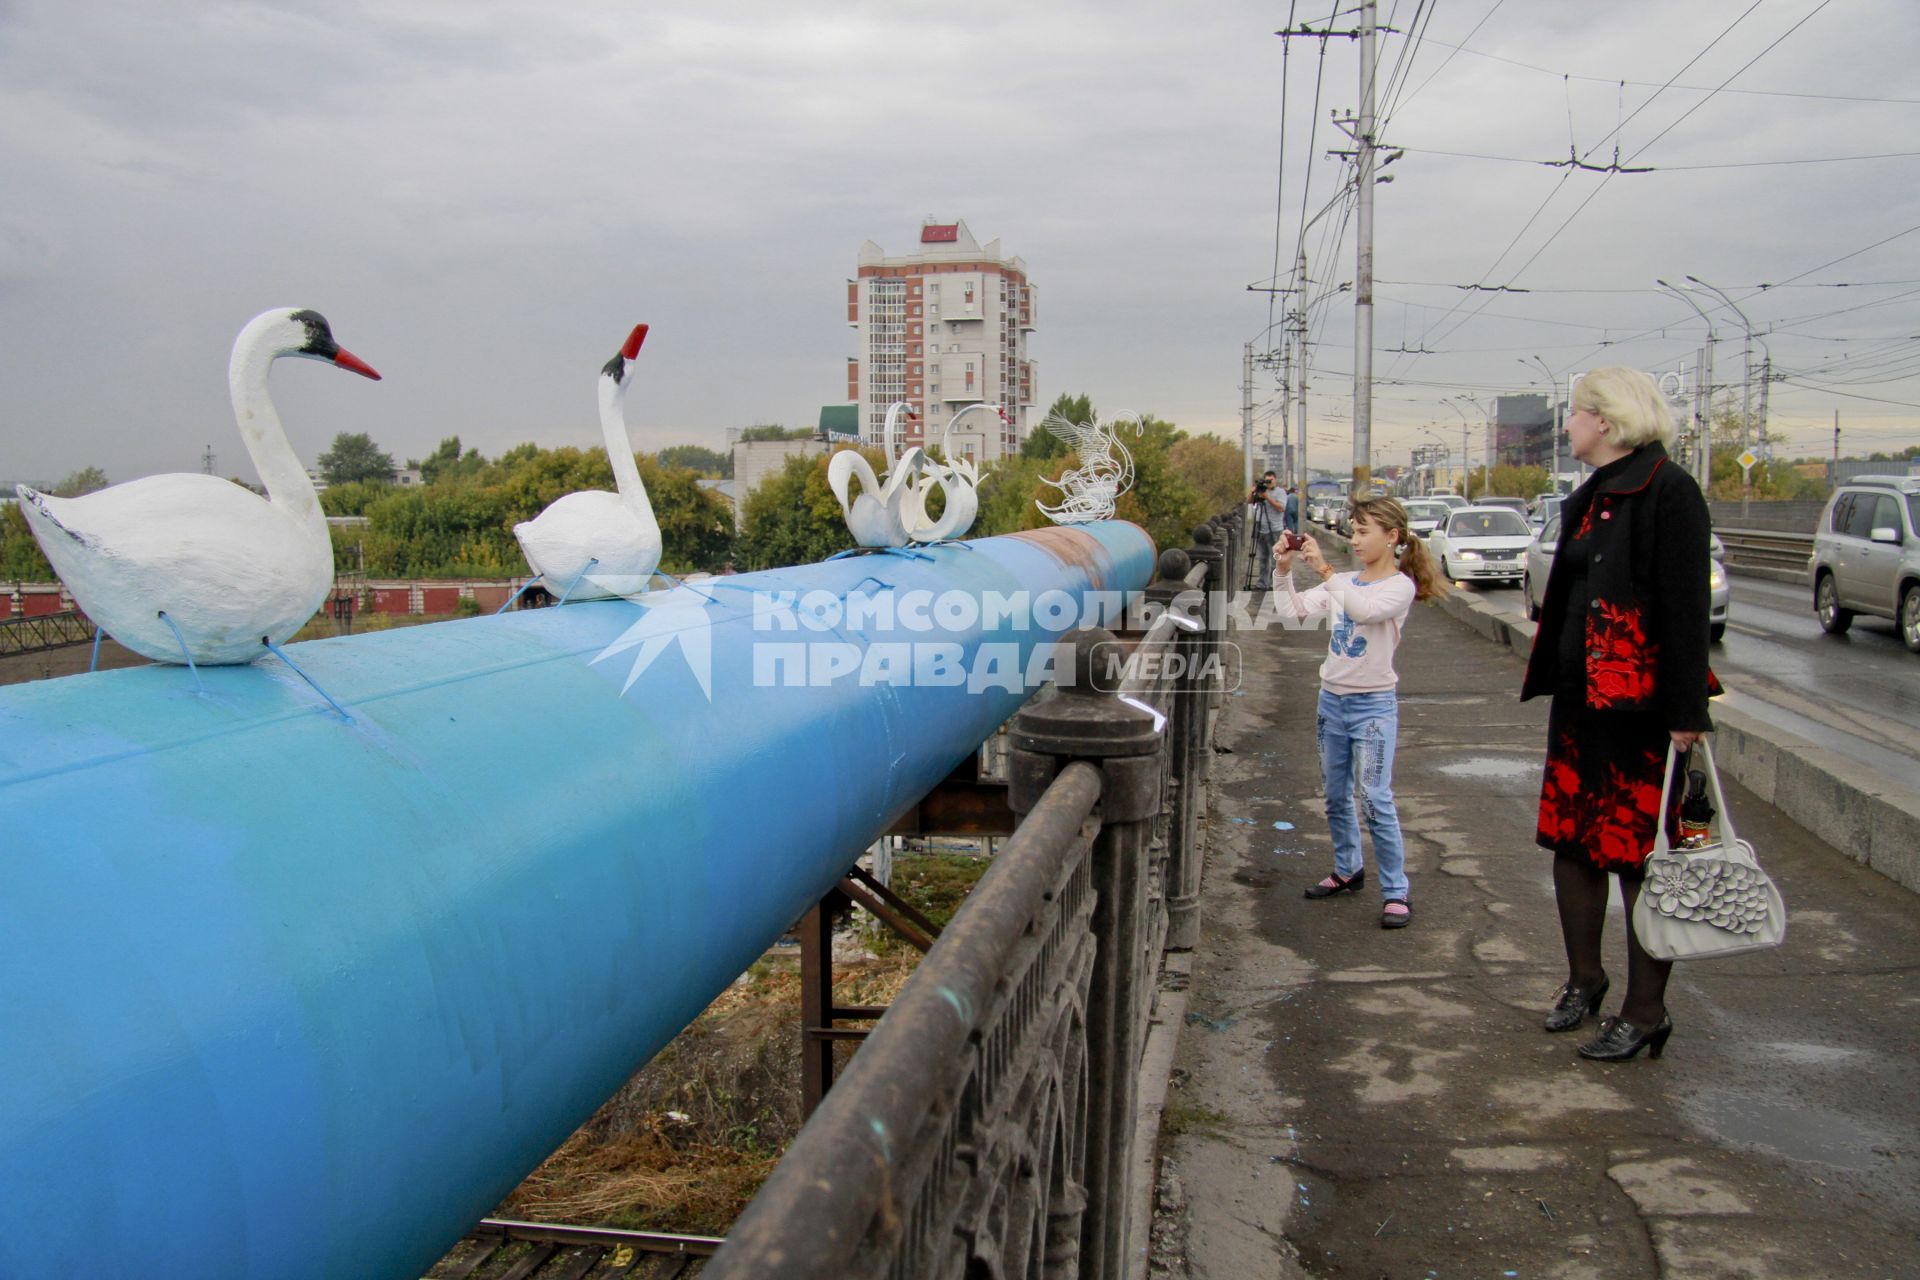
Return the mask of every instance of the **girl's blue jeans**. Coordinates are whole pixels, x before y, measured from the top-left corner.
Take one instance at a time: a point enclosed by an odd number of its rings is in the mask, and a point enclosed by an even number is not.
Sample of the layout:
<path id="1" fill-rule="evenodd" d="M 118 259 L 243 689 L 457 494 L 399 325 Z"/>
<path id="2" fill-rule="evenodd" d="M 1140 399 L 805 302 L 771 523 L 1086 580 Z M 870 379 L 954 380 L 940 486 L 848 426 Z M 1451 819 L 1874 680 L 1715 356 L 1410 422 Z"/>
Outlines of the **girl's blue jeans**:
<path id="1" fill-rule="evenodd" d="M 1321 689 L 1317 712 L 1317 736 L 1326 793 L 1326 814 L 1335 851 L 1335 872 L 1348 879 L 1363 869 L 1360 831 L 1355 812 L 1355 790 L 1359 790 L 1361 810 L 1372 838 L 1377 874 L 1384 899 L 1408 900 L 1402 836 L 1392 793 L 1392 766 L 1397 737 L 1397 697 L 1393 691 L 1341 694 Z"/>

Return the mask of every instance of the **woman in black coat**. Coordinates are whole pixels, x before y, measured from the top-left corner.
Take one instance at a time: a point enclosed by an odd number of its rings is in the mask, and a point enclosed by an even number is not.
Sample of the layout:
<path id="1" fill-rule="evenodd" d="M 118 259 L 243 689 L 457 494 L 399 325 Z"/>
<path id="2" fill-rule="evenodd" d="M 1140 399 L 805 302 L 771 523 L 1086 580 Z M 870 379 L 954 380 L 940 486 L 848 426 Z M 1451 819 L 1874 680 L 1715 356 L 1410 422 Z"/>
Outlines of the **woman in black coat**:
<path id="1" fill-rule="evenodd" d="M 1554 883 L 1569 973 L 1546 1020 L 1547 1031 L 1570 1031 L 1598 1010 L 1610 984 L 1600 956 L 1610 873 L 1618 874 L 1627 911 L 1628 989 L 1619 1016 L 1602 1020 L 1599 1037 L 1579 1047 L 1582 1057 L 1623 1061 L 1646 1047 L 1657 1058 L 1673 1028 L 1663 1000 L 1671 965 L 1645 954 L 1630 919 L 1655 835 L 1669 742 L 1683 752 L 1712 728 L 1706 703 L 1714 682 L 1707 661 L 1709 638 L 1709 513 L 1697 483 L 1665 450 L 1673 434 L 1672 415 L 1651 377 L 1637 370 L 1603 367 L 1577 382 L 1565 431 L 1574 457 L 1596 469 L 1561 507 L 1561 532 L 1521 697 L 1552 697 L 1536 843 L 1555 851 Z M 1682 789 L 1675 786 L 1666 819 L 1670 832 Z"/>

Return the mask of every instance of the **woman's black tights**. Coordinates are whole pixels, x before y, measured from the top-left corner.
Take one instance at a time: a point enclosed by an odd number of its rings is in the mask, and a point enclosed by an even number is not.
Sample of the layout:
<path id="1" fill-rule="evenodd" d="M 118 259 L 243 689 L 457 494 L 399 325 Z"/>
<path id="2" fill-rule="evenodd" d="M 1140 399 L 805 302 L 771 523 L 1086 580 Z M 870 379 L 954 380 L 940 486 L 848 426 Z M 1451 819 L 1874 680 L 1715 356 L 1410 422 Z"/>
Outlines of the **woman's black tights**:
<path id="1" fill-rule="evenodd" d="M 1603 977 L 1602 939 L 1609 897 L 1608 874 L 1572 857 L 1554 858 L 1555 893 L 1568 963 L 1568 981 L 1590 990 Z M 1640 1029 L 1654 1027 L 1665 1013 L 1664 996 L 1672 962 L 1654 959 L 1642 949 L 1632 927 L 1632 911 L 1641 886 L 1641 876 L 1627 872 L 1619 877 L 1627 914 L 1628 986 L 1620 1014 Z"/>

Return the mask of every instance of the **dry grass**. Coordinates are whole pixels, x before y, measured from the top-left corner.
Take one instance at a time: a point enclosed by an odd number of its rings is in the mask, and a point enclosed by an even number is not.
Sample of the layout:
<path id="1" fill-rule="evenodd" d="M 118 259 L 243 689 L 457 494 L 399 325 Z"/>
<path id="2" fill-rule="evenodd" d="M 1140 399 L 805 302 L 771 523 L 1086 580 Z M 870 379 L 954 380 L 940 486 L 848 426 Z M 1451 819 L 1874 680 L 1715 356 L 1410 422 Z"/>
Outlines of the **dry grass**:
<path id="1" fill-rule="evenodd" d="M 700 1234 L 722 1235 L 756 1192 L 800 1127 L 800 987 L 797 956 L 766 957 L 718 997 L 696 1020 L 516 1189 L 497 1211 L 501 1216 Z M 910 950 L 836 968 L 835 991 L 839 1004 L 888 1004 L 909 976 L 919 957 Z"/>

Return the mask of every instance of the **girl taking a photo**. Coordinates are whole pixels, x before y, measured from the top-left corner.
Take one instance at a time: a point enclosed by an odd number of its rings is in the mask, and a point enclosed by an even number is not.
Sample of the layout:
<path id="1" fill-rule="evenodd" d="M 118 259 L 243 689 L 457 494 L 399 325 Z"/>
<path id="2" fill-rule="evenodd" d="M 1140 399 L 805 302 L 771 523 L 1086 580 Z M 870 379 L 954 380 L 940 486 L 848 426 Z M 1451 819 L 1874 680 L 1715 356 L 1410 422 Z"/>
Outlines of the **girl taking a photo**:
<path id="1" fill-rule="evenodd" d="M 1405 928 L 1412 919 L 1401 832 L 1392 794 L 1392 763 L 1397 738 L 1396 651 L 1411 605 L 1443 595 L 1447 586 L 1421 539 L 1411 534 L 1406 510 L 1391 496 L 1371 496 L 1353 501 L 1351 548 L 1360 570 L 1336 574 L 1311 536 L 1303 540 L 1298 554 L 1321 581 L 1308 591 L 1296 593 L 1291 579 L 1295 552 L 1285 539 L 1274 548 L 1273 599 L 1282 619 L 1303 622 L 1328 617 L 1332 623 L 1328 655 L 1323 665 L 1316 723 L 1327 817 L 1336 855 L 1333 873 L 1304 891 L 1307 898 L 1322 899 L 1360 890 L 1366 879 L 1353 792 L 1358 782 L 1361 812 L 1370 831 L 1383 901 L 1381 928 Z"/>

